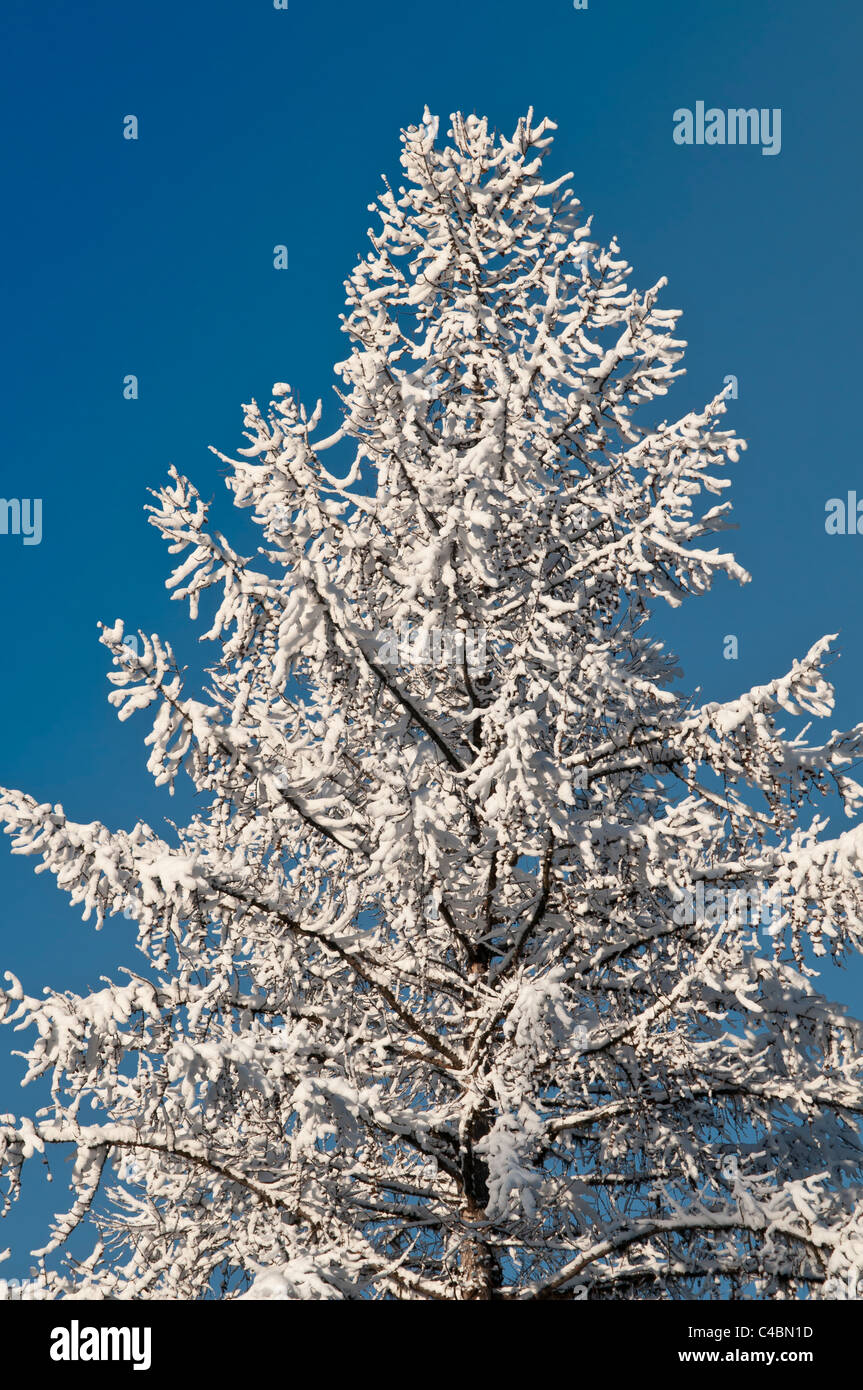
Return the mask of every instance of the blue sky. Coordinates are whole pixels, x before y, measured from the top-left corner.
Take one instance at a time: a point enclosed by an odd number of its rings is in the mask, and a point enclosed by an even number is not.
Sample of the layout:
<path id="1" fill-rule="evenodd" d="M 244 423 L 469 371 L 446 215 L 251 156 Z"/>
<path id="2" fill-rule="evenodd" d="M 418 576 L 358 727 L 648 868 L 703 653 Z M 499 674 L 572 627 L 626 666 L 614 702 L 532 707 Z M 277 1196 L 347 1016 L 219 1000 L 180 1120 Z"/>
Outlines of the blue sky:
<path id="1" fill-rule="evenodd" d="M 182 660 L 196 659 L 194 631 L 163 588 L 169 557 L 141 510 L 172 462 L 217 500 L 219 522 L 243 543 L 248 533 L 233 520 L 211 443 L 230 453 L 241 443 L 241 401 L 267 398 L 277 379 L 331 402 L 332 363 L 344 356 L 342 282 L 364 245 L 381 173 L 398 174 L 398 129 L 431 111 L 476 110 L 509 132 L 529 105 L 559 124 L 551 171 L 568 171 L 601 240 L 617 235 L 641 289 L 667 274 L 664 306 L 682 307 L 688 371 L 667 403 L 669 416 L 705 402 L 732 373 L 740 385 L 731 420 L 750 446 L 733 473 L 736 531 L 727 539 L 754 578 L 743 590 L 726 583 L 657 624 L 681 656 L 688 684 L 719 700 L 781 673 L 823 633 L 840 631 L 835 728 L 863 720 L 863 645 L 858 614 L 863 536 L 826 536 L 825 501 L 863 486 L 853 415 L 860 368 L 859 57 L 863 20 L 852 0 L 730 0 L 713 6 L 685 0 L 594 0 L 577 12 L 569 0 L 462 0 L 431 5 L 290 2 L 286 12 L 263 0 L 51 6 L 6 0 L 2 33 L 7 78 L 0 96 L 7 200 L 2 229 L 5 339 L 0 496 L 43 499 L 42 544 L 0 535 L 2 652 L 0 782 L 62 804 L 73 819 L 125 826 L 183 812 L 153 787 L 144 766 L 146 718 L 119 725 L 105 702 L 107 660 L 95 623 L 122 618 L 174 641 Z M 118 919 L 97 936 L 30 862 L 8 856 L 0 852 L 0 963 L 36 994 L 44 984 L 81 990 L 133 957 L 130 925 Z M 679 146 L 672 141 L 674 110 L 707 106 L 782 108 L 782 152 L 766 158 L 757 147 Z M 43 1233 L 46 1195 L 37 1191 L 0 1229 L 0 1245 L 26 1251 Z M 21 1064 L 6 1057 L 15 1038 L 0 1032 L 0 1111 L 30 1107 L 15 1089 Z M 825 972 L 825 988 L 863 1014 L 863 968 Z M 289 246 L 289 270 L 273 270 L 274 245 Z M 738 635 L 739 660 L 723 660 L 723 637 Z M 139 399 L 123 400 L 123 378 L 138 376 Z M 125 115 L 138 116 L 139 140 L 123 139 Z M 22 1274 L 29 1261 L 16 1257 L 0 1273 Z"/>

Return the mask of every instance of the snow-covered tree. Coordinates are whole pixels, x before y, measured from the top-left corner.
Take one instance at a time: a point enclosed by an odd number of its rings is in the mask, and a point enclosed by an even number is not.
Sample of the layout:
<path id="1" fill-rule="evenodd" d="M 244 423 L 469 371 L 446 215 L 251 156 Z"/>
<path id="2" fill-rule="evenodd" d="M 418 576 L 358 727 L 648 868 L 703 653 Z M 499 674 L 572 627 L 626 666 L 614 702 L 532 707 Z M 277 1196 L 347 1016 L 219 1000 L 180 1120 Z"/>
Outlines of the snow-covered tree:
<path id="1" fill-rule="evenodd" d="M 256 566 L 208 527 L 208 505 L 176 470 L 149 512 L 178 561 L 169 583 L 195 619 L 203 599 L 215 654 L 202 699 L 190 694 L 168 643 L 104 627 L 118 718 L 152 708 L 149 768 L 160 787 L 190 777 L 204 808 L 181 829 L 112 831 L 10 790 L 0 802 L 14 852 L 38 857 L 88 920 L 124 912 L 136 921 L 142 968 L 92 994 L 30 994 L 10 975 L 0 1005 L 7 1024 L 36 1027 L 26 1077 L 51 1079 L 51 1105 L 33 1118 L 0 1117 L 0 1158 L 14 1197 L 25 1160 L 53 1145 L 74 1145 L 73 1194 L 40 1255 L 53 1293 L 118 1298 L 478 1299 L 843 1296 L 863 1265 L 860 1026 L 814 989 L 812 960 L 863 946 L 860 828 L 832 836 L 808 804 L 831 793 L 854 818 L 862 795 L 847 771 L 863 750 L 863 725 L 814 746 L 783 723 L 831 711 L 824 638 L 781 677 L 726 704 L 698 704 L 679 690 L 676 664 L 648 628 L 653 606 L 703 594 L 717 575 L 749 576 L 704 539 L 728 526 L 723 467 L 744 446 L 721 424 L 723 396 L 669 424 L 652 410 L 682 370 L 676 311 L 658 307 L 664 280 L 640 294 L 615 241 L 601 250 L 567 182 L 543 173 L 553 123 L 524 118 L 508 140 L 476 117 L 453 116 L 447 144 L 430 114 L 403 134 L 404 186 L 384 188 L 370 250 L 348 280 L 339 428 L 329 435 L 283 383 L 267 412 L 246 406 L 247 447 L 229 464 L 232 498 L 262 530 Z M 69 1234 L 90 1225 L 93 1254 L 64 1262 Z"/>

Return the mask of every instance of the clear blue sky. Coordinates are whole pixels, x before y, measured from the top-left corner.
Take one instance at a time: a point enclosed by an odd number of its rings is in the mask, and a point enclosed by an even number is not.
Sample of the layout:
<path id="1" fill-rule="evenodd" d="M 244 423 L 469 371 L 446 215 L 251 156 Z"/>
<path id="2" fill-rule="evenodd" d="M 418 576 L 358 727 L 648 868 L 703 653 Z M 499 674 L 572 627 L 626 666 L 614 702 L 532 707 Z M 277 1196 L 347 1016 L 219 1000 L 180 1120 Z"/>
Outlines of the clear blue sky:
<path id="1" fill-rule="evenodd" d="M 221 522 L 237 537 L 211 443 L 230 453 L 241 441 L 241 403 L 281 380 L 331 399 L 331 363 L 343 356 L 342 282 L 364 244 L 382 172 L 398 173 L 398 130 L 423 112 L 478 111 L 509 132 L 528 105 L 559 123 L 553 171 L 574 171 L 573 183 L 602 240 L 617 234 L 642 289 L 666 273 L 665 306 L 683 307 L 688 373 L 666 405 L 670 416 L 702 403 L 733 373 L 740 383 L 732 420 L 751 446 L 733 473 L 737 532 L 728 537 L 754 581 L 742 591 L 727 583 L 660 623 L 682 658 L 688 684 L 719 700 L 781 673 L 824 632 L 841 631 L 836 727 L 863 720 L 863 642 L 859 619 L 863 536 L 827 537 L 824 502 L 863 485 L 853 414 L 860 383 L 860 57 L 863 23 L 857 0 L 723 0 L 591 0 L 585 12 L 565 0 L 462 0 L 431 4 L 294 0 L 281 12 L 268 0 L 45 5 L 5 0 L 2 35 L 4 365 L 0 496 L 43 499 L 43 543 L 0 535 L 2 652 L 0 782 L 62 804 L 71 817 L 121 826 L 183 812 L 152 786 L 144 767 L 145 717 L 120 726 L 105 702 L 107 655 L 97 643 L 96 621 L 118 618 L 175 640 L 181 660 L 195 660 L 194 633 L 163 587 L 169 558 L 141 508 L 172 462 L 219 502 Z M 8 856 L 0 854 L 0 969 L 13 969 L 34 994 L 46 983 L 79 990 L 133 957 L 130 925 L 117 919 L 98 937 L 29 862 Z M 672 140 L 674 110 L 707 106 L 782 108 L 782 153 L 766 158 L 757 147 L 680 147 Z M 0 1227 L 0 1245 L 26 1249 L 42 1235 L 45 1201 L 38 1196 Z M 6 1056 L 17 1038 L 0 1031 L 0 1111 L 30 1107 L 34 1098 L 15 1093 L 20 1064 Z M 863 1014 L 863 969 L 825 975 L 828 990 Z M 722 660 L 722 637 L 739 636 L 739 661 Z M 273 270 L 275 244 L 289 246 L 289 270 Z M 139 400 L 122 399 L 126 374 L 139 376 Z M 125 115 L 139 117 L 139 140 L 123 140 Z M 28 1262 L 17 1258 L 0 1275 L 23 1274 Z"/>

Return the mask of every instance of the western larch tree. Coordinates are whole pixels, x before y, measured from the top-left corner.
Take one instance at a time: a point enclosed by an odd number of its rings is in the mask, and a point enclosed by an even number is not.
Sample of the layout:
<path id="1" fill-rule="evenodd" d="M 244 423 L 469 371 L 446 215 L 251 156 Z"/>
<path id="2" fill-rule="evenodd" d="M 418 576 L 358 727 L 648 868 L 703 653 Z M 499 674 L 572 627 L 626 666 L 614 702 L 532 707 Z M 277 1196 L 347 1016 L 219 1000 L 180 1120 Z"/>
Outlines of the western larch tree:
<path id="1" fill-rule="evenodd" d="M 10 975 L 0 1005 L 7 1024 L 36 1027 L 26 1076 L 51 1078 L 51 1106 L 33 1118 L 0 1117 L 0 1158 L 14 1198 L 25 1161 L 51 1145 L 74 1145 L 73 1193 L 40 1255 L 49 1292 L 115 1298 L 447 1299 L 837 1297 L 862 1266 L 860 1026 L 813 988 L 811 959 L 863 945 L 859 827 L 833 837 L 807 803 L 834 793 L 854 818 L 862 796 L 847 771 L 863 750 L 863 725 L 814 746 L 779 723 L 830 712 L 826 637 L 781 677 L 730 702 L 698 704 L 679 690 L 679 670 L 649 628 L 652 606 L 704 594 L 718 572 L 745 581 L 746 571 L 704 539 L 728 527 L 724 467 L 744 446 L 721 422 L 724 395 L 671 423 L 648 418 L 682 370 L 676 311 L 658 307 L 664 280 L 640 294 L 615 241 L 601 250 L 564 177 L 544 176 L 552 122 L 523 118 L 508 140 L 475 116 L 454 115 L 447 144 L 430 114 L 403 133 L 404 186 L 384 188 L 370 250 L 346 282 L 348 358 L 338 365 L 341 424 L 334 435 L 280 382 L 268 412 L 245 406 L 246 446 L 230 464 L 228 487 L 262 532 L 256 567 L 208 525 L 208 505 L 176 469 L 149 512 L 178 561 L 169 583 L 196 619 L 203 598 L 215 655 L 201 699 L 187 693 L 171 647 L 156 635 L 127 640 L 122 622 L 103 628 L 119 718 L 152 708 L 149 768 L 161 787 L 190 777 L 205 809 L 165 836 L 141 822 L 128 833 L 68 820 L 62 808 L 7 790 L 0 804 L 15 853 L 37 856 L 88 920 L 124 911 L 135 918 L 142 968 L 93 993 L 31 995 Z M 67 1261 L 65 1243 L 77 1226 L 92 1226 L 92 1255 Z"/>

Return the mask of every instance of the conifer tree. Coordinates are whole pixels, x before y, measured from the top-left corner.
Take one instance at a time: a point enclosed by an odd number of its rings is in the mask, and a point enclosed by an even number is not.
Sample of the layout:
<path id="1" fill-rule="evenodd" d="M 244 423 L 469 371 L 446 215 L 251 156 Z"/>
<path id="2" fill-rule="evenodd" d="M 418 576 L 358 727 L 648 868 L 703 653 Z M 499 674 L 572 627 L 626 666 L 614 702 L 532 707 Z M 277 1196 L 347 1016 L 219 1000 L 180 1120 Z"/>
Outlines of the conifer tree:
<path id="1" fill-rule="evenodd" d="M 383 189 L 368 253 L 349 276 L 336 433 L 280 382 L 268 410 L 245 406 L 246 439 L 226 482 L 262 535 L 254 564 L 208 525 L 208 505 L 176 469 L 148 511 L 177 563 L 169 582 L 213 646 L 206 688 L 190 694 L 169 643 L 115 623 L 102 629 L 118 718 L 150 712 L 149 768 L 160 787 L 191 778 L 202 808 L 182 828 L 110 830 L 11 790 L 0 801 L 13 852 L 38 857 L 89 922 L 122 912 L 134 917 L 142 967 L 93 993 L 31 993 L 7 974 L 0 1009 L 6 1024 L 36 1028 L 25 1075 L 51 1079 L 51 1106 L 33 1117 L 0 1116 L 0 1161 L 13 1199 L 26 1161 L 55 1145 L 74 1147 L 73 1193 L 39 1256 L 53 1294 L 118 1298 L 446 1299 L 840 1297 L 862 1267 L 860 1026 L 816 991 L 812 960 L 863 945 L 860 826 L 836 834 L 810 805 L 829 794 L 855 819 L 862 794 L 848 772 L 863 747 L 863 725 L 812 745 L 798 721 L 829 714 L 833 695 L 823 669 L 832 637 L 817 641 L 788 673 L 725 704 L 692 700 L 649 622 L 657 604 L 697 599 L 719 574 L 745 582 L 746 571 L 708 539 L 729 526 L 725 469 L 744 445 L 723 425 L 724 395 L 669 424 L 656 407 L 682 371 L 676 312 L 659 306 L 664 280 L 639 293 L 616 241 L 602 249 L 564 177 L 545 177 L 553 123 L 526 116 L 508 140 L 475 116 L 454 115 L 447 142 L 430 114 L 403 133 L 403 185 Z M 63 1253 L 75 1227 L 92 1228 L 92 1254 L 69 1262 Z"/>

